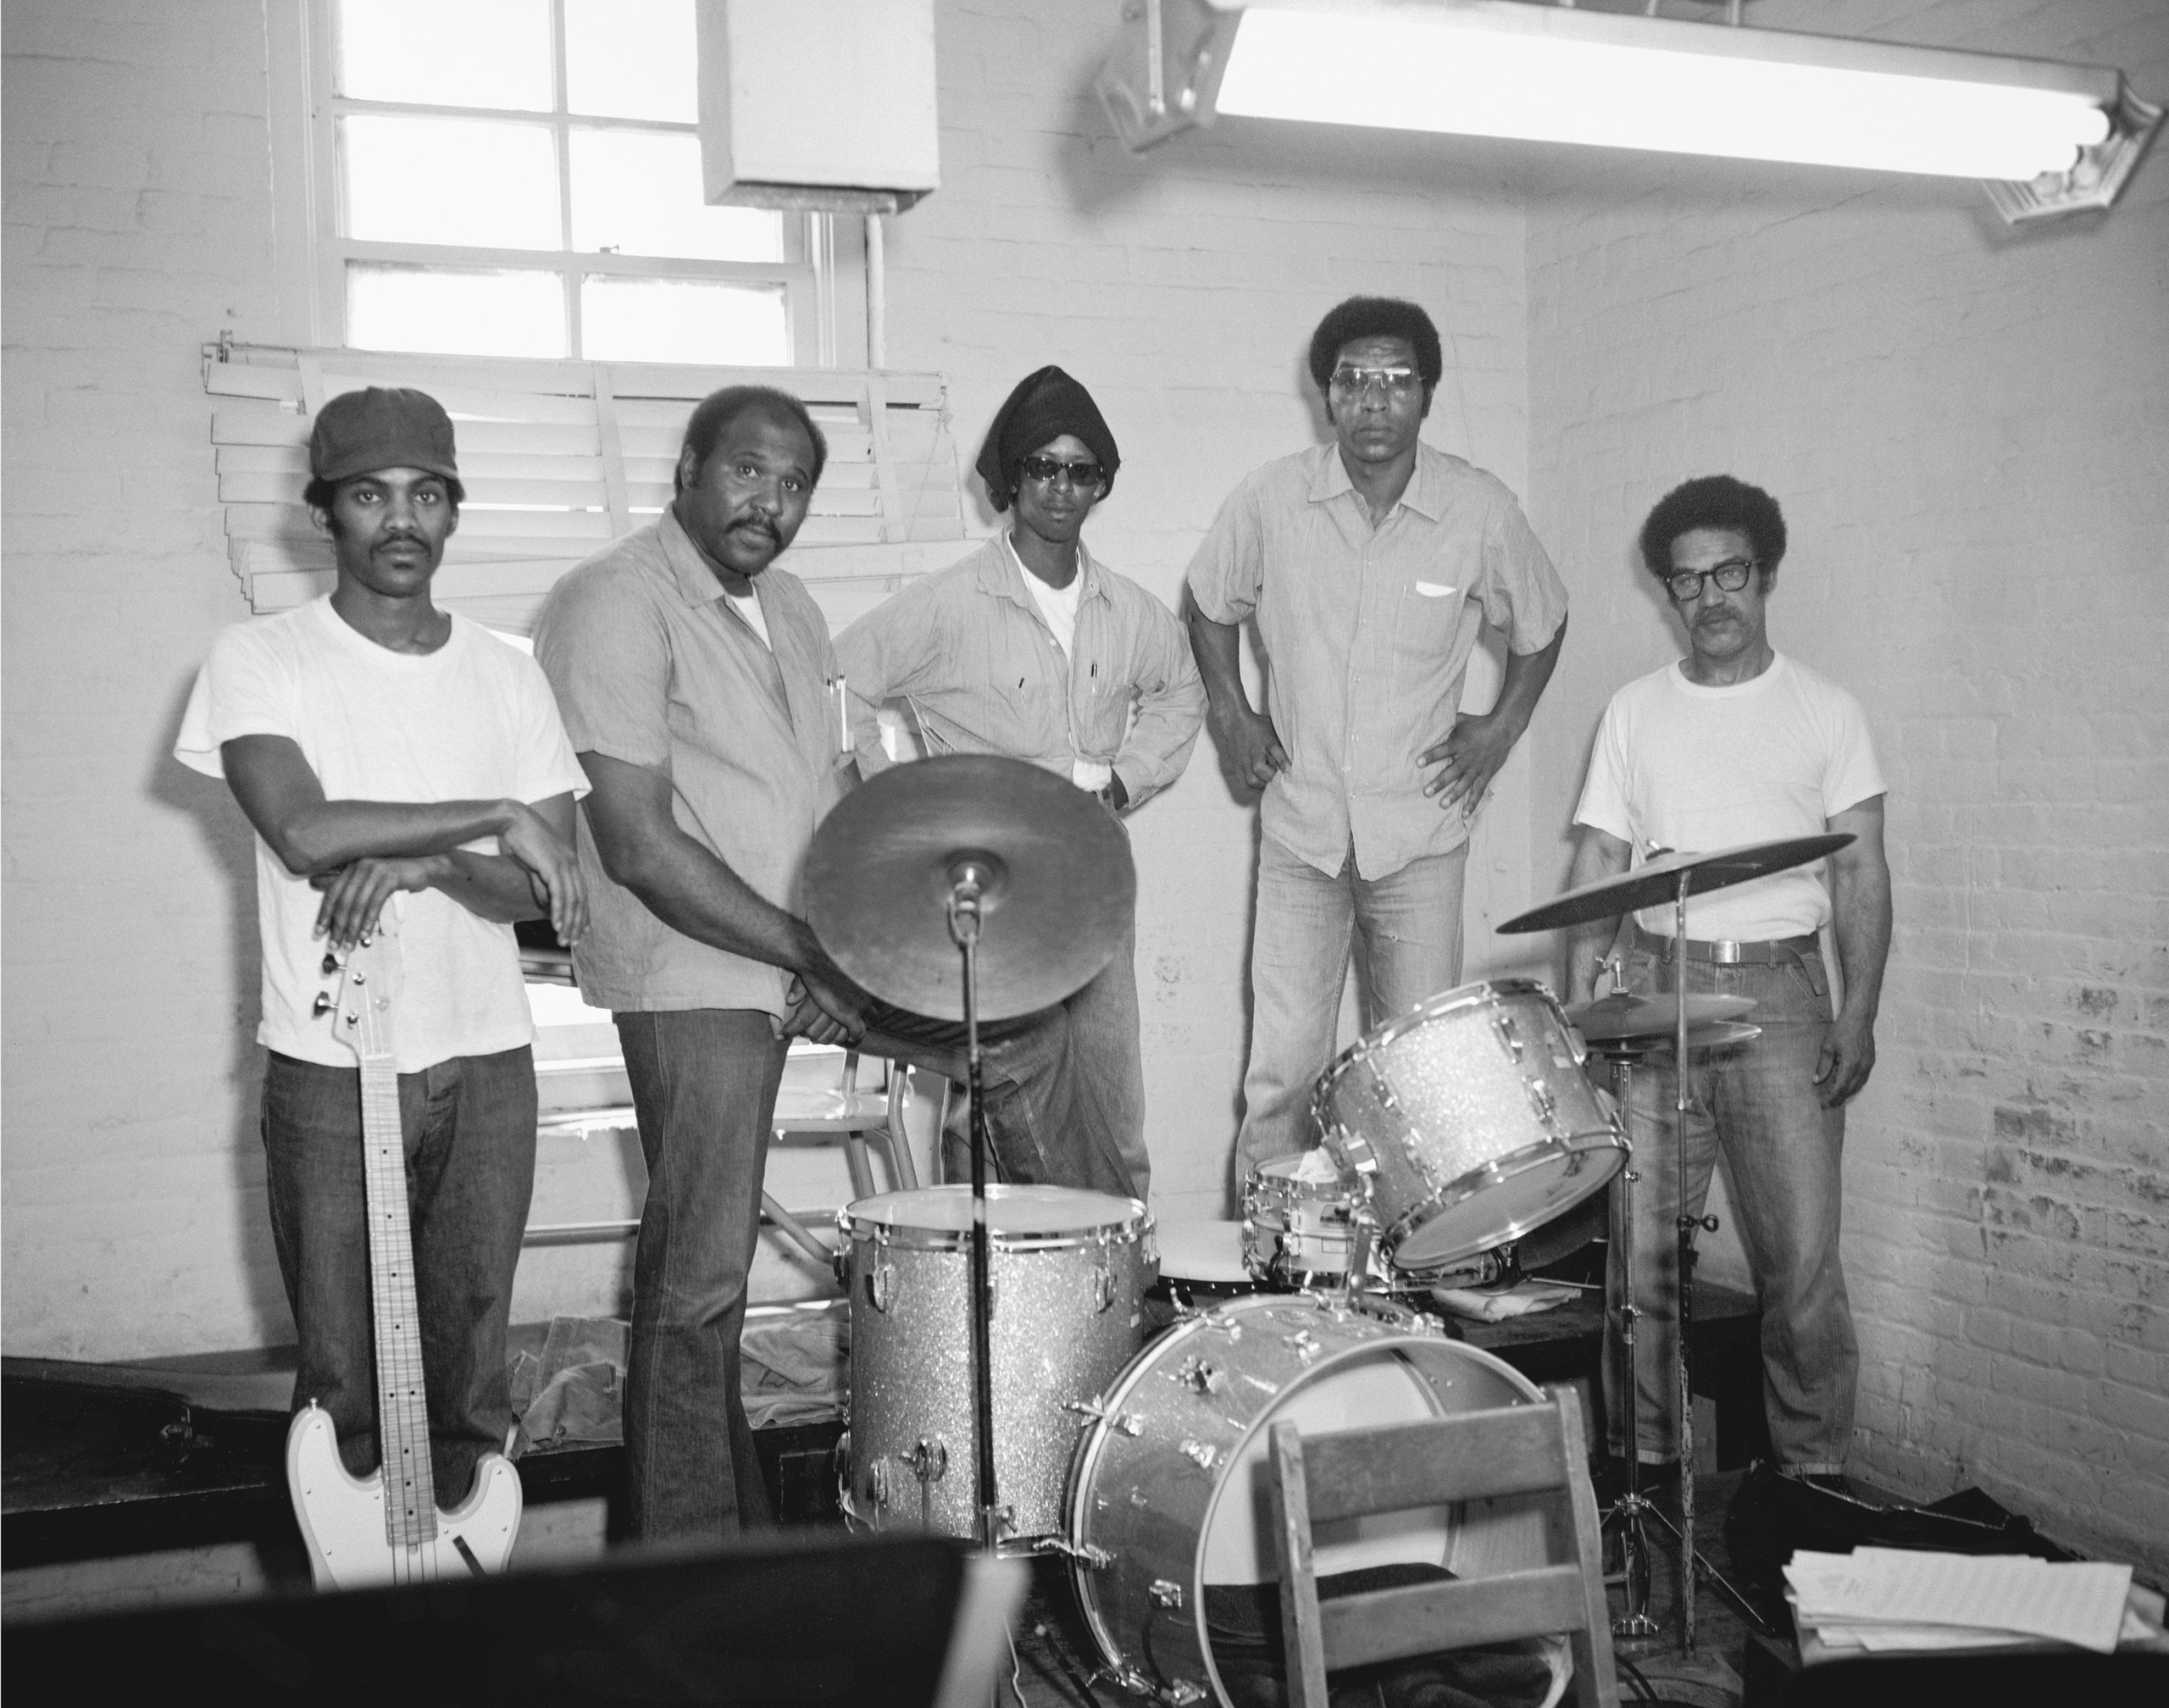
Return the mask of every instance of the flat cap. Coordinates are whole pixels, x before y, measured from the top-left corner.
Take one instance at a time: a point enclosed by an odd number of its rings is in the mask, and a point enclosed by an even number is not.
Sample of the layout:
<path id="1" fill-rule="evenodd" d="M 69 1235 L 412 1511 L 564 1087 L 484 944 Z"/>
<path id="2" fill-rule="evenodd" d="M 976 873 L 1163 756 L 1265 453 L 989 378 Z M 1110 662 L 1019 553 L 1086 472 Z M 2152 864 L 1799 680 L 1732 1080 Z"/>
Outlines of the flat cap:
<path id="1" fill-rule="evenodd" d="M 435 397 L 414 389 L 370 387 L 342 394 L 325 403 L 317 414 L 310 441 L 310 467 L 314 476 L 330 482 L 386 468 L 414 468 L 448 479 L 458 479 L 453 427 L 447 413 Z"/>

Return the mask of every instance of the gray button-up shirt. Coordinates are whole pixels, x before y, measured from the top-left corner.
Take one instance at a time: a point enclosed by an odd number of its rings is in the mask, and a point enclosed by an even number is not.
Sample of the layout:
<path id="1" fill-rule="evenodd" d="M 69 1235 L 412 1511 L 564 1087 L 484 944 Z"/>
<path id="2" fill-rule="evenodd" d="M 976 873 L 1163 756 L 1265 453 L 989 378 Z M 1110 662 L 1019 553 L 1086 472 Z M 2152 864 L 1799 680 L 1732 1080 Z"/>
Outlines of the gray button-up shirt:
<path id="1" fill-rule="evenodd" d="M 892 696 L 908 700 L 934 751 L 991 752 L 1022 758 L 1068 778 L 1077 760 L 1107 762 L 1121 779 L 1131 806 L 1138 805 L 1181 774 L 1201 724 L 1206 699 L 1185 635 L 1168 607 L 1137 584 L 1104 569 L 1080 546 L 1080 588 L 1073 657 L 1066 656 L 1022 580 L 1025 572 L 1002 537 L 996 537 L 957 563 L 915 581 L 850 626 L 836 640 L 836 652 L 853 696 L 860 768 L 869 777 L 889 762 L 880 746 L 876 707 Z"/>
<path id="2" fill-rule="evenodd" d="M 668 774 L 674 821 L 768 901 L 797 912 L 802 861 L 817 824 L 841 796 L 840 733 L 828 685 L 836 673 L 824 618 L 796 577 L 773 565 L 752 580 L 770 645 L 739 614 L 673 514 L 591 557 L 558 581 L 547 597 L 535 635 L 536 655 L 551 682 L 573 747 Z M 605 873 L 583 812 L 578 851 L 591 897 L 591 931 L 574 951 L 580 987 L 589 1002 L 613 1010 L 761 1009 L 785 1017 L 784 971 L 701 943 L 674 929 Z"/>
<path id="3" fill-rule="evenodd" d="M 1255 615 L 1268 663 L 1268 709 L 1291 763 L 1270 781 L 1262 803 L 1262 829 L 1310 865 L 1337 873 L 1352 850 L 1360 876 L 1384 878 L 1420 857 L 1450 852 L 1467 840 L 1467 821 L 1420 792 L 1428 775 L 1417 757 L 1449 734 L 1459 707 L 1467 663 L 1484 621 L 1503 630 L 1514 653 L 1539 652 L 1553 640 L 1567 614 L 1567 591 L 1510 491 L 1492 474 L 1422 444 L 1406 491 L 1376 528 L 1333 442 L 1266 464 L 1245 479 L 1227 500 L 1190 563 L 1187 579 L 1201 613 L 1230 626 Z"/>

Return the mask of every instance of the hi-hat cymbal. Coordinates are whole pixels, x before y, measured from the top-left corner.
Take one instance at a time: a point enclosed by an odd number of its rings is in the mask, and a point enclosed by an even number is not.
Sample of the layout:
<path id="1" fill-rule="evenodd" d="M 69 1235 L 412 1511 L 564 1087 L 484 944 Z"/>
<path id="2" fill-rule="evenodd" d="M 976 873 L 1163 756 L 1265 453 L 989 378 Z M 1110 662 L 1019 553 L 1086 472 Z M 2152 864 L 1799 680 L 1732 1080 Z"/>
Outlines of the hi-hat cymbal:
<path id="1" fill-rule="evenodd" d="M 1534 932 L 1608 918 L 1625 912 L 1668 904 L 1676 899 L 1681 873 L 1691 873 L 1689 895 L 1699 895 L 1810 863 L 1852 842 L 1851 833 L 1826 833 L 1807 837 L 1746 845 L 1707 853 L 1667 853 L 1632 870 L 1567 892 L 1495 928 L 1501 934 Z"/>
<path id="2" fill-rule="evenodd" d="M 1676 1034 L 1668 1031 L 1626 1037 L 1587 1040 L 1589 1054 L 1595 1058 L 1636 1062 L 1649 1057 L 1669 1056 L 1676 1053 Z M 1690 1054 L 1710 1049 L 1728 1047 L 1750 1040 L 1762 1034 L 1761 1027 L 1735 1021 L 1713 1021 L 1690 1027 L 1687 1040 Z"/>
<path id="3" fill-rule="evenodd" d="M 1565 1018 L 1591 1043 L 1657 1034 L 1668 1038 L 1673 1036 L 1678 1019 L 1678 998 L 1672 995 L 1639 996 L 1620 994 L 1565 1010 Z M 1744 996 L 1689 993 L 1685 1001 L 1689 1028 L 1709 1023 L 1735 1020 L 1756 1007 L 1755 999 Z"/>
<path id="4" fill-rule="evenodd" d="M 962 954 L 951 934 L 948 904 L 957 877 L 968 862 L 985 872 L 978 956 L 978 1017 L 986 1022 L 1029 1013 L 1063 999 L 1094 978 L 1120 947 L 1134 913 L 1135 873 L 1126 836 L 1101 804 L 1064 778 L 1020 760 L 989 755 L 946 755 L 893 768 L 852 792 L 818 827 L 807 856 L 803 882 L 807 918 L 824 949 L 850 977 L 875 996 L 916 1013 L 947 1021 L 963 1019 Z"/>

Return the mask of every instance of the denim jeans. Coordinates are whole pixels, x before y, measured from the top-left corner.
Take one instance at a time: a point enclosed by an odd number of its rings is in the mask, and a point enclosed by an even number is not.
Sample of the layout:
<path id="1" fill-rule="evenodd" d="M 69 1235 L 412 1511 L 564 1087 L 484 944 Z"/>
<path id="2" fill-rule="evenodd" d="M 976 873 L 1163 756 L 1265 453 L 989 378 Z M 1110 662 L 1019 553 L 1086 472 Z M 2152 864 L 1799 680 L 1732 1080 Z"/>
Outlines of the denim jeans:
<path id="1" fill-rule="evenodd" d="M 1692 1056 L 1685 1162 L 1686 1214 L 1700 1216 L 1717 1151 L 1723 1151 L 1734 1212 L 1759 1299 L 1766 1417 L 1779 1466 L 1802 1472 L 1842 1472 L 1851 1433 L 1857 1372 L 1856 1345 L 1839 1250 L 1844 1111 L 1822 1109 L 1812 1075 L 1831 1018 L 1828 979 L 1819 954 L 1811 951 L 1797 963 L 1727 965 L 1687 962 L 1689 990 L 1752 997 L 1757 1006 L 1741 1018 L 1763 1029 L 1754 1041 Z M 1678 1456 L 1678 1407 L 1672 1362 L 1677 1336 L 1679 1150 L 1674 1136 L 1675 1074 L 1654 1062 L 1635 1071 L 1632 1110 L 1635 1278 L 1639 1457 L 1653 1461 Z M 1624 1392 L 1616 1333 L 1605 1342 L 1606 1395 L 1613 1452 L 1624 1450 Z M 1628 957 L 1629 990 L 1642 995 L 1673 989 L 1672 969 L 1653 954 L 1639 951 Z M 1622 1299 L 1619 1265 L 1610 1277 L 1614 1330 Z"/>
<path id="2" fill-rule="evenodd" d="M 1352 949 L 1358 955 L 1367 1029 L 1460 982 L 1462 945 L 1462 904 L 1467 847 L 1417 860 L 1375 881 L 1357 875 L 1352 851 L 1336 875 L 1323 874 L 1268 835 L 1262 837 L 1251 969 L 1253 1000 L 1251 1041 L 1244 1084 L 1245 1113 L 1235 1147 L 1236 1188 L 1262 1162 L 1308 1149 L 1315 1141 L 1309 1111 L 1317 1081 L 1333 1059 L 1342 993 Z"/>
<path id="3" fill-rule="evenodd" d="M 740 1342 L 759 1221 L 765 1159 L 788 1041 L 777 1037 L 764 1010 L 621 1012 L 615 1016 L 649 1180 L 637 1242 L 624 1419 L 628 1475 L 627 1529 L 634 1538 L 718 1540 L 741 1528 L 766 1527 L 772 1520 L 740 1388 Z"/>
<path id="4" fill-rule="evenodd" d="M 466 1496 L 480 1453 L 517 1446 L 505 1347 L 512 1289 L 531 1195 L 536 1140 L 536 1086 L 530 1049 L 452 1059 L 398 1078 L 419 1319 L 437 1504 L 450 1508 Z M 358 1073 L 269 1054 L 261 1116 L 274 1244 L 301 1342 L 293 1406 L 313 1400 L 330 1415 L 347 1470 L 363 1476 L 378 1465 L 371 1288 Z"/>
<path id="5" fill-rule="evenodd" d="M 1134 1178 L 1119 1136 L 1125 1103 L 1104 1090 L 1114 1082 L 1103 1076 L 1095 1090 L 1087 1077 L 1103 1073 L 1108 1051 L 1104 1033 L 1096 1051 L 1091 1034 L 1079 1035 L 1072 1006 L 1094 990 L 1090 984 L 1068 1001 L 1030 1015 L 981 1025 L 982 1078 L 988 1112 L 990 1178 L 1017 1184 L 1046 1184 L 1132 1196 Z M 878 1003 L 869 1012 L 863 1049 L 942 1073 L 961 1088 L 968 1078 L 965 1031 L 962 1023 L 930 1019 Z M 949 1128 L 944 1135 L 944 1175 L 957 1183 L 970 1178 L 967 1100 L 952 1098 Z M 1141 1109 L 1141 1067 L 1137 1073 L 1137 1107 Z"/>
<path id="6" fill-rule="evenodd" d="M 718 1539 L 737 1530 L 771 1521 L 740 1389 L 740 1347 L 774 1108 L 787 1049 L 765 1011 L 710 1009 L 615 1014 L 649 1178 L 638 1243 L 624 1413 L 629 1480 L 628 1530 L 635 1538 Z M 983 1077 L 993 1150 L 1005 1178 L 1118 1190 L 1120 1156 L 1082 1115 L 1067 1015 L 1061 1007 L 982 1028 Z M 863 1048 L 962 1078 L 963 1027 L 874 1004 Z"/>
<path id="7" fill-rule="evenodd" d="M 1128 1178 L 1121 1190 L 1142 1201 L 1149 1201 L 1151 1162 L 1145 1135 L 1145 1096 L 1141 1055 L 1140 1017 L 1135 970 L 1135 931 L 1134 923 L 1116 954 L 1106 968 L 1062 1004 L 1068 1016 L 1074 1068 L 1088 1125 L 1105 1135 L 1118 1154 Z"/>

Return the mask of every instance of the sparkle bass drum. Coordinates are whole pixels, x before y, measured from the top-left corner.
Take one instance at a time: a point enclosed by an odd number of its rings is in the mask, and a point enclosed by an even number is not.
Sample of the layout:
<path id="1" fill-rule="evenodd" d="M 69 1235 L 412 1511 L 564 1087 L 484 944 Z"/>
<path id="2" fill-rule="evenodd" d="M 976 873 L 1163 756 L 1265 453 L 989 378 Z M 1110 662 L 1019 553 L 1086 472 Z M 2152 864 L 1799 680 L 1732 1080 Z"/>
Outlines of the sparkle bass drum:
<path id="1" fill-rule="evenodd" d="M 846 1243 L 837 1259 L 849 1296 L 851 1323 L 849 1431 L 838 1453 L 847 1467 L 845 1512 L 861 1525 L 976 1538 L 975 1440 L 971 1352 L 970 1189 L 947 1184 L 860 1200 L 838 1213 Z M 1009 1551 L 1025 1551 L 1060 1531 L 1064 1486 L 1079 1434 L 1097 1397 L 1135 1353 L 1141 1341 L 1141 1305 L 1152 1262 L 1150 1217 L 1136 1200 L 1047 1185 L 990 1185 L 986 1191 L 993 1307 L 990 1344 L 996 1497 Z"/>
<path id="2" fill-rule="evenodd" d="M 1531 981 L 1514 980 L 1467 985 L 1437 995 L 1367 1034 L 1338 1057 L 1319 1083 L 1313 1106 L 1327 1150 L 1362 1183 L 1381 1228 L 1380 1247 L 1396 1268 L 1421 1273 L 1523 1237 L 1604 1187 L 1625 1162 L 1625 1133 L 1582 1071 L 1582 1054 L 1551 993 Z"/>
<path id="3" fill-rule="evenodd" d="M 1082 1612 L 1108 1667 L 1127 1689 L 1173 1705 L 1231 1700 L 1213 1652 L 1207 1612 L 1215 1591 L 1255 1596 L 1255 1586 L 1276 1580 L 1270 1494 L 1269 1424 L 1287 1418 L 1309 1435 L 1542 1400 L 1537 1387 L 1494 1356 L 1450 1340 L 1413 1313 L 1354 1312 L 1317 1295 L 1257 1295 L 1183 1321 L 1141 1353 L 1108 1391 L 1077 1454 L 1068 1498 L 1071 1572 Z M 1315 1560 L 1321 1576 L 1396 1562 L 1443 1567 L 1463 1578 L 1533 1568 L 1545 1563 L 1545 1516 L 1539 1496 L 1519 1496 L 1318 1526 Z"/>

